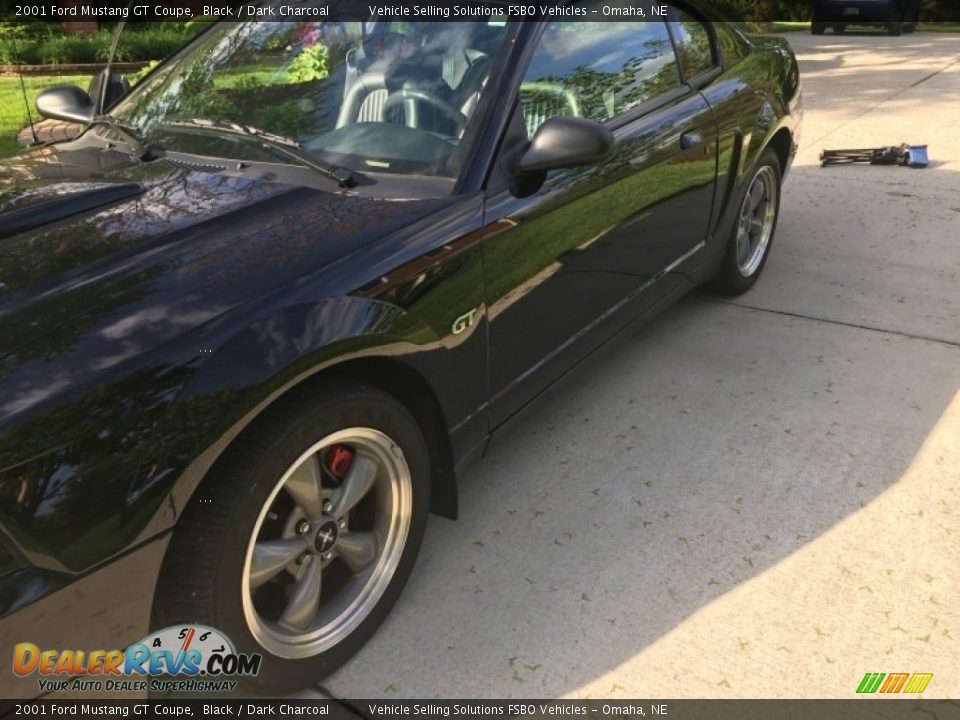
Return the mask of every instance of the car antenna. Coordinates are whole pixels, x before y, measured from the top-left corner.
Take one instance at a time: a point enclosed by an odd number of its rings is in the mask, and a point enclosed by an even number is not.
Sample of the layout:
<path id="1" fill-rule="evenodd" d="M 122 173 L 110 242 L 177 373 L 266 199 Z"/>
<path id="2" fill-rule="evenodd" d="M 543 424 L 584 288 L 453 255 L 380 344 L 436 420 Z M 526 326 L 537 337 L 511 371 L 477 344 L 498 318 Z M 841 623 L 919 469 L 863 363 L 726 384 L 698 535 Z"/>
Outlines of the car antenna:
<path id="1" fill-rule="evenodd" d="M 107 70 L 109 70 L 113 62 L 120 36 L 127 22 L 126 18 L 119 21 L 114 31 L 107 62 Z M 133 3 L 132 2 L 128 4 L 128 13 L 130 8 Z"/>
<path id="2" fill-rule="evenodd" d="M 126 24 L 126 17 L 120 20 L 115 28 L 107 60 L 106 66 L 103 72 L 103 80 L 100 93 L 101 97 L 97 99 L 97 108 L 102 112 L 101 105 L 106 94 L 111 74 L 111 70 L 120 36 Z M 126 14 L 128 15 L 135 0 L 131 0 L 128 4 L 126 10 Z"/>
<path id="3" fill-rule="evenodd" d="M 109 80 L 111 76 L 112 65 L 114 60 L 120 37 L 124 29 L 133 7 L 135 0 L 131 0 L 127 4 L 122 18 L 118 23 L 114 30 L 112 39 L 105 68 L 102 72 L 102 80 L 99 92 L 100 97 L 95 99 L 97 112 L 103 112 L 102 104 L 108 90 Z"/>
<path id="4" fill-rule="evenodd" d="M 18 58 L 17 66 L 19 79 L 29 124 L 32 138 L 32 143 L 30 144 L 34 146 L 40 144 L 35 128 L 24 80 L 22 69 L 22 65 Z"/>

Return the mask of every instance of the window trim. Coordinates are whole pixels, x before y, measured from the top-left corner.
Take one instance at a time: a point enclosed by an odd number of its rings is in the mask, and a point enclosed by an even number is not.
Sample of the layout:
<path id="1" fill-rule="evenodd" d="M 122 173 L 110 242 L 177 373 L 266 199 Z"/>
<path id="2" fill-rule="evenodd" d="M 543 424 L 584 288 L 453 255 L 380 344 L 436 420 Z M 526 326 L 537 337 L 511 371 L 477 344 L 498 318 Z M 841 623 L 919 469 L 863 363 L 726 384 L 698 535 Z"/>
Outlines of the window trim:
<path id="1" fill-rule="evenodd" d="M 701 25 L 706 31 L 710 47 L 711 59 L 711 67 L 688 78 L 680 58 L 677 39 L 671 23 L 679 22 L 670 18 L 670 11 L 665 22 L 673 47 L 682 82 L 695 91 L 700 89 L 721 74 L 724 70 L 719 51 L 718 43 L 712 22 L 706 19 L 693 8 L 682 1 L 672 0 L 669 4 L 670 10 L 684 12 Z"/>
<path id="2" fill-rule="evenodd" d="M 687 84 L 692 90 L 697 91 L 709 84 L 723 73 L 724 69 L 719 65 L 714 65 L 713 67 L 700 73 L 687 81 Z"/>
<path id="3" fill-rule="evenodd" d="M 678 86 L 636 106 L 632 107 L 622 115 L 612 118 L 602 123 L 606 127 L 612 131 L 617 130 L 636 121 L 641 118 L 693 94 L 692 88 L 682 81 Z"/>

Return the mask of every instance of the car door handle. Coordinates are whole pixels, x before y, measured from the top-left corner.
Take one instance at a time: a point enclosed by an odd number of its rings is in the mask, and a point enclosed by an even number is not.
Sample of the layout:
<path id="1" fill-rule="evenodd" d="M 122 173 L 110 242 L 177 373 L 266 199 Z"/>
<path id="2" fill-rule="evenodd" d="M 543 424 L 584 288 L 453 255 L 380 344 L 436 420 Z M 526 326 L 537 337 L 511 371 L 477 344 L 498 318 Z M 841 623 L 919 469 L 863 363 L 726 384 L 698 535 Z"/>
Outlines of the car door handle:
<path id="1" fill-rule="evenodd" d="M 693 132 L 685 132 L 680 137 L 680 145 L 683 150 L 688 150 L 699 146 L 703 144 L 703 137 L 699 133 Z"/>

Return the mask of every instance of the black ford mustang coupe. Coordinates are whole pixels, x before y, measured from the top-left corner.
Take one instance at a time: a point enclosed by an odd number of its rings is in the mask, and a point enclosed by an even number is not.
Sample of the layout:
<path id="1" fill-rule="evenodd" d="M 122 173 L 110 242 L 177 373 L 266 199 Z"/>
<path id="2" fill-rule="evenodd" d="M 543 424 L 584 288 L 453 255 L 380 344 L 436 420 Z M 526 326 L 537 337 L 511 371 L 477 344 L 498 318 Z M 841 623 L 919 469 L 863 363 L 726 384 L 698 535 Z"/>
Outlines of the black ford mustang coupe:
<path id="1" fill-rule="evenodd" d="M 560 12 L 518 22 L 500 13 L 464 21 L 234 22 L 214 25 L 119 98 L 65 87 L 43 93 L 36 106 L 46 116 L 83 122 L 87 129 L 73 141 L 31 148 L 0 167 L 0 647 L 28 640 L 43 648 L 122 648 L 156 629 L 189 622 L 217 628 L 242 652 L 262 654 L 259 689 L 277 692 L 303 686 L 338 668 L 376 631 L 410 575 L 429 513 L 457 516 L 457 479 L 510 417 L 601 344 L 706 281 L 719 292 L 741 293 L 757 281 L 774 239 L 782 180 L 794 158 L 802 109 L 796 58 L 782 39 L 749 37 L 688 0 L 668 3 L 669 15 L 644 22 L 599 12 L 612 4 L 584 0 Z M 37 685 L 7 672 L 1 683 L 7 697 L 37 692 Z"/>

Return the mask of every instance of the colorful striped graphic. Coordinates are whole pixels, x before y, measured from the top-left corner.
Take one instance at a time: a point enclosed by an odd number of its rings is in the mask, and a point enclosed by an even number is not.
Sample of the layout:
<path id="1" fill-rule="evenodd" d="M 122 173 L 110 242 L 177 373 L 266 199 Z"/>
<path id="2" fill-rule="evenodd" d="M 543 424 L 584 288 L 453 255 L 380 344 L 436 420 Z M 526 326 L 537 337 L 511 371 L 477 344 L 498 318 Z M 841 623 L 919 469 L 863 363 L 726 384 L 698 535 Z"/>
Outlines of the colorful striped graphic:
<path id="1" fill-rule="evenodd" d="M 918 694 L 923 693 L 933 676 L 933 673 L 866 673 L 857 689 L 857 694 L 888 693 L 895 693 Z"/>

